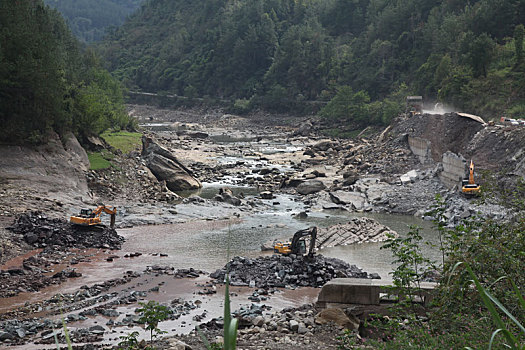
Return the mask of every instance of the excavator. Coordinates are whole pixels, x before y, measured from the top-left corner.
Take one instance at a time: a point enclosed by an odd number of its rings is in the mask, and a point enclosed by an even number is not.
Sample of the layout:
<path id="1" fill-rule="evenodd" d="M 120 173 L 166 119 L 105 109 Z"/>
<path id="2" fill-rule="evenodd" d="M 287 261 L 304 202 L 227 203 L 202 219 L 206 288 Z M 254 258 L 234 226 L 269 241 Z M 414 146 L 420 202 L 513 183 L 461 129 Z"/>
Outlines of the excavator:
<path id="1" fill-rule="evenodd" d="M 102 212 L 110 215 L 110 227 L 114 228 L 117 209 L 116 206 L 112 208 L 104 205 L 99 205 L 95 210 L 87 209 L 81 209 L 79 216 L 70 216 L 70 222 L 77 225 L 86 226 L 92 226 L 101 225 L 102 223 L 100 216 Z"/>
<path id="2" fill-rule="evenodd" d="M 467 179 L 462 180 L 462 192 L 465 196 L 470 197 L 476 196 L 479 195 L 480 191 L 480 185 L 475 183 L 474 178 L 474 165 L 472 160 L 471 160 L 469 168 L 469 178 Z"/>
<path id="3" fill-rule="evenodd" d="M 310 228 L 297 231 L 292 238 L 291 242 L 280 242 L 274 245 L 274 253 L 280 253 L 278 254 L 288 255 L 292 254 L 311 257 L 315 254 L 315 244 L 317 236 L 317 227 L 312 227 Z M 308 253 L 306 249 L 307 245 L 306 238 L 310 238 L 309 246 Z"/>

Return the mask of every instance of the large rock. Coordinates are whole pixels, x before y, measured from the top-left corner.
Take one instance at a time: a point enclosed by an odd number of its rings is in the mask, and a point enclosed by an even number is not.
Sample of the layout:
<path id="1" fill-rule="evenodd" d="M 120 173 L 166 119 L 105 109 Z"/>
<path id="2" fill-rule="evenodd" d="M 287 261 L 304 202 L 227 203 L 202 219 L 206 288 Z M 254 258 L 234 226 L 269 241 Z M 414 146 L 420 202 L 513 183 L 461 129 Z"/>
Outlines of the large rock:
<path id="1" fill-rule="evenodd" d="M 159 181 L 165 180 L 168 188 L 172 191 L 178 191 L 193 190 L 202 187 L 200 181 L 193 177 L 191 171 L 182 164 L 178 160 L 171 152 L 158 144 L 151 138 L 143 136 L 142 141 L 143 145 L 142 152 L 142 156 L 145 161 L 147 166 Z"/>
<path id="2" fill-rule="evenodd" d="M 358 210 L 363 210 L 367 201 L 366 202 L 366 197 L 364 194 L 356 192 L 338 191 L 330 192 L 330 197 L 332 201 L 336 204 L 351 205 L 353 209 Z"/>
<path id="3" fill-rule="evenodd" d="M 298 185 L 296 191 L 300 194 L 305 195 L 309 194 L 316 193 L 326 188 L 322 181 L 316 180 L 308 180 Z"/>
<path id="4" fill-rule="evenodd" d="M 323 310 L 318 314 L 316 315 L 315 320 L 316 324 L 321 324 L 334 323 L 341 327 L 352 330 L 357 330 L 359 327 L 359 321 L 355 318 L 351 320 L 345 313 L 342 309 L 338 308 L 329 308 Z"/>

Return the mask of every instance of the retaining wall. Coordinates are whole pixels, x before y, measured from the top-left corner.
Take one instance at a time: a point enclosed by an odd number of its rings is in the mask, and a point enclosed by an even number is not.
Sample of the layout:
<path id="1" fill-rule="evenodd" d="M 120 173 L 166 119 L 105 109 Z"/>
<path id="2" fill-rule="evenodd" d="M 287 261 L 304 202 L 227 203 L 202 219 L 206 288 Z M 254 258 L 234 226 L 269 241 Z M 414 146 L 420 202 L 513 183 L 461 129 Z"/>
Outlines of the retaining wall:
<path id="1" fill-rule="evenodd" d="M 408 136 L 408 142 L 410 150 L 417 156 L 422 164 L 426 164 L 432 162 L 431 155 L 431 143 L 429 140 L 417 137 Z"/>
<path id="2" fill-rule="evenodd" d="M 466 160 L 461 156 L 449 151 L 443 154 L 442 162 L 443 166 L 443 170 L 439 176 L 440 179 L 445 186 L 452 187 L 461 185 L 461 180 L 465 178 L 466 174 Z"/>

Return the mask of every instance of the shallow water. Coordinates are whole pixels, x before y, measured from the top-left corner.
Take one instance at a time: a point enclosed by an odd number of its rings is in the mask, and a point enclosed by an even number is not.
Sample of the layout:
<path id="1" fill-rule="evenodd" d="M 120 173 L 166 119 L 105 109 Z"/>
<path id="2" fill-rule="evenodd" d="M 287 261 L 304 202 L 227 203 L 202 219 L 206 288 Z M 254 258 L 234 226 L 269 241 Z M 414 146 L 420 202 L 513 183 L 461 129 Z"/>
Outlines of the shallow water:
<path id="1" fill-rule="evenodd" d="M 186 268 L 191 267 L 211 272 L 223 266 L 228 260 L 228 248 L 230 257 L 237 256 L 255 257 L 261 255 L 261 245 L 274 239 L 287 240 L 298 230 L 312 226 L 326 226 L 347 222 L 351 217 L 362 216 L 372 217 L 402 235 L 409 231 L 409 226 L 416 225 L 422 228 L 421 233 L 427 243 L 438 244 L 437 235 L 430 223 L 412 216 L 377 214 L 362 214 L 327 211 L 309 213 L 309 218 L 297 220 L 290 213 L 296 212 L 298 205 L 291 196 L 282 195 L 273 200 L 281 203 L 274 209 L 270 206 L 267 211 L 236 220 L 202 221 L 170 225 L 162 225 L 124 229 L 118 232 L 127 238 L 121 253 L 137 251 L 144 253 L 142 257 L 114 262 L 116 268 L 131 264 L 141 266 L 158 263 L 173 265 L 176 268 Z M 378 273 L 382 278 L 387 278 L 393 267 L 391 263 L 393 259 L 389 251 L 380 249 L 383 243 L 364 243 L 355 245 L 342 246 L 323 249 L 318 253 L 331 257 L 335 257 L 356 265 L 368 272 Z M 440 260 L 439 249 L 423 243 L 422 250 L 424 255 L 433 260 Z M 169 255 L 161 259 L 152 255 L 158 253 L 165 253 Z"/>

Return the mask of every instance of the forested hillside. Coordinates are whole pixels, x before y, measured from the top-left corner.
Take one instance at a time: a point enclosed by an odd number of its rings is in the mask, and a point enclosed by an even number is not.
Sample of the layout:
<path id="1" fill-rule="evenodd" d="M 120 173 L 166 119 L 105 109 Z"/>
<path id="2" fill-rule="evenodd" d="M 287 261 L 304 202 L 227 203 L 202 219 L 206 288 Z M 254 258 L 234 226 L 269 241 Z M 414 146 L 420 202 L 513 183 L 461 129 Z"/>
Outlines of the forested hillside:
<path id="1" fill-rule="evenodd" d="M 101 40 L 108 28 L 116 27 L 122 24 L 128 15 L 129 15 L 139 7 L 143 0 L 43 0 L 46 4 L 59 10 L 65 18 L 72 32 L 80 41 L 88 43 Z"/>
<path id="2" fill-rule="evenodd" d="M 96 135 L 109 128 L 120 129 L 129 126 L 130 121 L 124 109 L 122 89 L 120 83 L 101 67 L 99 59 L 91 49 L 83 52 L 79 49 L 79 43 L 70 32 L 58 11 L 50 9 L 40 0 L 0 1 L 0 124 L 3 128 L 0 132 L 0 142 L 15 143 L 37 143 L 44 142 L 49 131 L 55 131 L 62 135 L 66 132 L 73 131 L 80 137 Z"/>
<path id="3" fill-rule="evenodd" d="M 221 0 L 148 0 L 142 8 L 137 12 L 102 45 L 111 72 L 130 88 L 150 92 L 169 92 L 177 95 L 233 99 L 240 110 L 259 107 L 281 111 L 297 108 L 297 102 L 335 100 L 322 111 L 324 115 L 358 121 L 384 123 L 399 109 L 405 94 L 423 95 L 427 101 L 432 100 L 454 105 L 458 109 L 491 117 L 503 115 L 525 117 L 525 83 L 523 59 L 523 24 L 525 20 L 525 0 L 438 0 Z"/>

